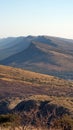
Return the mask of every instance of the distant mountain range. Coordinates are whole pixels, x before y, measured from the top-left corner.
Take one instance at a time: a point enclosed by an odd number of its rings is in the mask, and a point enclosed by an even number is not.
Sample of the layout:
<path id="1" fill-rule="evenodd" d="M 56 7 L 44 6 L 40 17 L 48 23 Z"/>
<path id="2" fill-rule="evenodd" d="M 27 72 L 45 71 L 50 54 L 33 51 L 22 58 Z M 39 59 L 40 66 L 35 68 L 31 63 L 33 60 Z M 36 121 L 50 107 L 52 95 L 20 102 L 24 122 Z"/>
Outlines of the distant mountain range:
<path id="1" fill-rule="evenodd" d="M 45 36 L 29 36 L 25 37 L 12 37 L 1 39 L 0 40 L 0 64 L 16 67 L 25 69 L 30 70 L 35 72 L 39 72 L 44 74 L 48 74 L 62 78 L 67 79 L 73 79 L 73 40 L 66 39 L 62 38 L 53 37 Z"/>

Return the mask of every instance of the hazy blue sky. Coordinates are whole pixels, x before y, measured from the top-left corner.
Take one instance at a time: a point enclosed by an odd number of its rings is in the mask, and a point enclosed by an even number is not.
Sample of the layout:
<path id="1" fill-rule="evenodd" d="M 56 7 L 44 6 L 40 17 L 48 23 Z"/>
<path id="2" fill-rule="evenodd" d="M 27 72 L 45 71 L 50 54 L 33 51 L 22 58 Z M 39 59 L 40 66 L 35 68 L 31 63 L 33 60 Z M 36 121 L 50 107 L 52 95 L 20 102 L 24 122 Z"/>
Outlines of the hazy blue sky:
<path id="1" fill-rule="evenodd" d="M 46 35 L 57 36 L 61 37 L 72 38 L 73 40 L 73 0 L 0 0 L 0 37 L 14 36 L 25 35 Z"/>

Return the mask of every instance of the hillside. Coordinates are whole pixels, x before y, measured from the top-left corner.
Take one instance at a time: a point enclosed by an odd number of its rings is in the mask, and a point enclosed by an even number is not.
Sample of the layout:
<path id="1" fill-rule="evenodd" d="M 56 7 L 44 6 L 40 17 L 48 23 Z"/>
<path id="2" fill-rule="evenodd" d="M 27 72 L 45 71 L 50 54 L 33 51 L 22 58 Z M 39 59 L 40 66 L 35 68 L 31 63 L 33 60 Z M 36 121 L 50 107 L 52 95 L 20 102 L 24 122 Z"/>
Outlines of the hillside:
<path id="1" fill-rule="evenodd" d="M 30 43 L 27 38 L 23 37 L 19 37 L 15 38 L 14 37 L 12 38 L 6 38 L 1 40 L 0 43 L 0 60 L 2 60 L 6 58 L 16 54 L 26 49 L 27 48 L 29 48 L 27 47 L 31 44 Z"/>
<path id="2" fill-rule="evenodd" d="M 56 124 L 60 126 L 58 127 L 61 127 L 59 123 L 58 121 L 63 119 L 59 119 L 61 118 L 65 118 L 66 122 L 71 125 L 73 121 L 72 119 L 73 117 L 73 82 L 57 78 L 56 77 L 42 74 L 24 70 L 16 68 L 4 66 L 0 65 L 0 127 L 2 127 L 4 129 L 6 126 L 7 130 L 12 127 L 12 128 L 16 127 L 16 130 L 18 127 L 18 130 L 20 129 L 20 127 L 24 126 L 27 128 L 28 126 L 30 130 L 31 127 L 37 128 L 35 129 L 41 128 L 39 129 L 44 129 L 45 126 L 46 130 L 48 126 L 48 130 L 49 130 L 50 127 L 54 127 L 54 128 L 54 130 L 58 130 L 57 129 L 55 129 L 56 126 L 55 123 L 56 120 L 58 123 Z M 59 129 L 62 130 L 61 128 Z"/>
<path id="3" fill-rule="evenodd" d="M 10 67 L 2 66 L 0 64 L 0 96 L 12 96 L 10 95 L 15 96 L 24 96 L 22 95 L 27 96 L 28 94 L 30 95 L 35 94 L 33 95 L 38 94 L 50 95 L 55 96 L 66 96 L 64 97 L 71 96 L 69 97 L 73 96 L 73 83 L 68 81 L 63 80 L 55 77 L 41 74 L 37 73 L 24 70 Z"/>
<path id="4" fill-rule="evenodd" d="M 11 39 L 8 43 L 8 39 L 1 40 L 0 45 L 0 64 L 7 65 L 11 66 L 25 69 L 40 73 L 47 74 L 55 76 L 66 79 L 73 79 L 73 45 L 73 40 L 66 39 L 54 37 L 44 36 L 30 36 L 26 37 L 11 38 Z M 12 40 L 13 38 L 13 42 Z"/>

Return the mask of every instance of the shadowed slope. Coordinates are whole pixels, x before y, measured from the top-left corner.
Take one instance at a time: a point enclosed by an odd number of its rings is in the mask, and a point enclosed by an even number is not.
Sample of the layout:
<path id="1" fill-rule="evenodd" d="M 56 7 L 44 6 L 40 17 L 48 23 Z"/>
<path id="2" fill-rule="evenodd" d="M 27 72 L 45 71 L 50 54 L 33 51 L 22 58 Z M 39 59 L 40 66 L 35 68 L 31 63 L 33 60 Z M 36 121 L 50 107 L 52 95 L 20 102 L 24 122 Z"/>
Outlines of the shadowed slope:
<path id="1" fill-rule="evenodd" d="M 44 36 L 39 36 L 35 37 L 30 36 L 26 37 L 18 37 L 14 43 L 11 44 L 11 43 L 6 46 L 10 46 L 10 47 L 0 51 L 0 64 L 9 65 L 15 67 L 17 67 L 33 71 L 38 72 L 45 74 L 49 74 L 55 76 L 66 79 L 73 79 L 73 46 L 73 40 L 69 40 L 60 38 Z M 2 60 L 3 58 L 4 56 L 4 60 Z M 13 46 L 11 45 L 13 44 Z"/>

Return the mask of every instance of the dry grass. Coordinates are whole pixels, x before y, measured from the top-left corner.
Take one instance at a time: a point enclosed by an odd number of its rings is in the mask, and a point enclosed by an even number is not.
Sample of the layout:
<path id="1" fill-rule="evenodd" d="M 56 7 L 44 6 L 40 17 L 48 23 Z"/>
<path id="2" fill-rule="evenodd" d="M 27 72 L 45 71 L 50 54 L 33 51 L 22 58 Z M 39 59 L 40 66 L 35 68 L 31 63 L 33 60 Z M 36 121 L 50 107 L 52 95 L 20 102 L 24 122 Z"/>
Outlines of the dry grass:
<path id="1" fill-rule="evenodd" d="M 72 82 L 68 82 L 62 79 L 56 78 L 56 77 L 43 74 L 33 72 L 24 70 L 11 67 L 4 66 L 0 65 L 0 79 L 2 79 L 8 81 L 13 81 L 13 80 L 17 81 L 15 80 L 23 82 L 27 82 L 35 84 L 41 84 L 50 85 L 48 84 L 52 85 L 51 84 L 56 86 L 60 85 L 61 86 L 67 86 L 65 85 L 69 86 L 67 85 L 72 86 L 73 86 L 73 83 Z"/>
<path id="2" fill-rule="evenodd" d="M 50 101 L 51 104 L 56 104 L 60 106 L 62 106 L 68 108 L 73 114 L 73 82 L 66 81 L 62 79 L 57 78 L 52 76 L 45 75 L 37 73 L 24 70 L 11 67 L 3 66 L 0 65 L 0 99 L 3 98 L 1 99 L 7 98 L 9 101 L 9 106 L 7 106 L 11 109 L 15 107 L 18 103 L 25 99 L 26 100 L 31 99 L 43 101 L 47 100 Z"/>
<path id="3" fill-rule="evenodd" d="M 31 96 L 25 99 L 27 100 L 30 99 L 28 100 L 32 99 L 30 100 L 43 101 L 50 101 L 50 104 L 57 104 L 57 106 L 62 106 L 70 110 L 71 113 L 73 113 L 73 97 L 62 97 L 64 96 L 58 97 L 54 96 L 40 95 L 35 95 Z"/>
<path id="4" fill-rule="evenodd" d="M 73 82 L 68 81 L 54 77 L 55 76 L 50 76 L 37 73 L 29 71 L 24 70 L 11 67 L 3 66 L 0 65 L 0 97 L 9 97 L 7 96 L 16 97 L 21 96 L 21 97 L 25 96 L 26 98 L 26 95 L 43 95 L 54 96 L 73 97 Z"/>
<path id="5" fill-rule="evenodd" d="M 48 130 L 63 130 L 61 129 L 50 128 L 52 129 L 43 128 L 45 129 L 41 128 L 29 127 L 25 129 L 28 130 L 45 130 L 43 129 Z M 1 129 L 0 127 L 0 130 L 10 130 L 10 128 L 3 128 Z M 21 127 L 17 128 L 14 129 L 16 130 L 23 130 L 23 128 Z M 12 128 L 11 130 L 13 130 Z"/>

